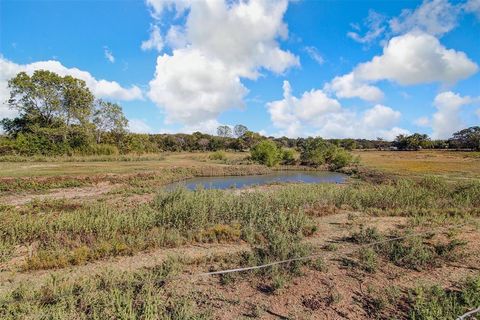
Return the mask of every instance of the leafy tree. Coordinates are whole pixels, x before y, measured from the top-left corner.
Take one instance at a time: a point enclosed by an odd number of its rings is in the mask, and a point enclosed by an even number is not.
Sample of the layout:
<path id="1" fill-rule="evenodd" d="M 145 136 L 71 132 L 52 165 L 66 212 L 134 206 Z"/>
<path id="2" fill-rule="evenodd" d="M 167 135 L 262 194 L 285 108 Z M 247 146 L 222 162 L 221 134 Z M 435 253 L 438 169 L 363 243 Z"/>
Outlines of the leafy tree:
<path id="1" fill-rule="evenodd" d="M 416 151 L 424 148 L 428 148 L 432 146 L 432 143 L 428 135 L 424 134 L 415 133 L 409 136 L 403 135 L 397 136 L 393 144 L 396 147 L 400 150 L 412 150 Z"/>
<path id="2" fill-rule="evenodd" d="M 92 112 L 94 97 L 83 80 L 77 79 L 70 76 L 62 77 L 52 72 L 44 70 L 36 70 L 31 77 L 23 71 L 18 74 L 7 83 L 10 91 L 10 97 L 8 101 L 10 108 L 17 110 L 20 115 L 19 119 L 12 122 L 3 122 L 4 128 L 7 132 L 12 131 L 15 133 L 26 131 L 31 131 L 32 126 L 44 128 L 52 128 L 67 127 L 71 124 L 84 125 L 87 121 Z M 65 129 L 64 134 L 64 138 L 66 138 L 67 132 Z"/>
<path id="3" fill-rule="evenodd" d="M 357 145 L 356 141 L 353 139 L 344 139 L 340 142 L 340 146 L 349 151 L 356 149 Z"/>
<path id="4" fill-rule="evenodd" d="M 337 169 L 348 165 L 353 162 L 353 156 L 346 150 L 320 138 L 308 138 L 302 142 L 300 159 L 303 164 L 317 166 L 326 164 L 335 169 Z"/>
<path id="5" fill-rule="evenodd" d="M 234 128 L 234 133 L 237 138 L 238 138 L 244 135 L 248 130 L 249 129 L 245 126 L 241 124 L 236 124 Z"/>
<path id="6" fill-rule="evenodd" d="M 243 141 L 243 146 L 246 148 L 250 148 L 259 142 L 262 138 L 263 137 L 259 134 L 251 131 L 246 131 L 242 136 L 240 139 Z"/>
<path id="7" fill-rule="evenodd" d="M 96 127 L 96 139 L 97 143 L 101 143 L 101 137 L 102 133 L 109 132 L 117 136 L 121 136 L 125 134 L 128 125 L 128 121 L 123 113 L 122 109 L 118 104 L 104 101 L 99 99 L 97 102 L 96 109 L 93 116 L 93 122 Z"/>
<path id="8" fill-rule="evenodd" d="M 269 140 L 263 140 L 251 149 L 251 156 L 252 160 L 253 160 L 270 167 L 274 166 L 280 162 L 281 158 L 281 151 L 273 141 Z"/>
<path id="9" fill-rule="evenodd" d="M 226 125 L 222 125 L 224 126 L 219 126 L 217 129 L 217 135 L 221 137 L 231 137 L 232 135 L 232 129 L 228 126 Z"/>
<path id="10" fill-rule="evenodd" d="M 465 148 L 469 149 L 480 150 L 480 126 L 474 126 L 459 131 L 454 133 L 452 138 L 449 141 L 450 144 L 456 148 Z"/>

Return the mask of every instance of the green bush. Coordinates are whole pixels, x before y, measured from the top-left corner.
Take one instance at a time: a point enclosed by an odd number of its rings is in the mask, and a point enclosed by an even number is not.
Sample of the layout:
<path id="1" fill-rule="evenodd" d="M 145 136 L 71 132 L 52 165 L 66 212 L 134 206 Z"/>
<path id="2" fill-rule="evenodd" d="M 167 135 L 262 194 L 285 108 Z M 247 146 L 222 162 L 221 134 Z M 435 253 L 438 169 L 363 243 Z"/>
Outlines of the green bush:
<path id="1" fill-rule="evenodd" d="M 329 165 L 333 169 L 338 169 L 347 166 L 353 162 L 353 156 L 349 152 L 344 149 L 324 140 L 321 138 L 310 138 L 305 141 L 301 147 L 301 154 L 300 159 L 302 164 L 314 166 Z"/>
<path id="2" fill-rule="evenodd" d="M 295 154 L 294 150 L 290 149 L 283 149 L 281 152 L 282 163 L 288 165 L 295 164 L 296 160 L 295 158 Z"/>
<path id="3" fill-rule="evenodd" d="M 443 289 L 438 286 L 426 287 L 418 287 L 410 293 L 410 307 L 409 318 L 421 320 L 440 319 L 456 319 L 461 315 L 479 306 L 480 304 L 480 276 L 466 279 L 463 283 L 460 283 L 458 290 L 447 290 Z"/>
<path id="4" fill-rule="evenodd" d="M 209 155 L 209 159 L 212 160 L 218 160 L 223 161 L 227 159 L 226 153 L 223 151 L 217 151 Z"/>
<path id="5" fill-rule="evenodd" d="M 270 167 L 277 165 L 281 159 L 281 151 L 273 141 L 268 140 L 264 140 L 254 146 L 251 150 L 251 156 L 252 160 L 253 160 Z"/>

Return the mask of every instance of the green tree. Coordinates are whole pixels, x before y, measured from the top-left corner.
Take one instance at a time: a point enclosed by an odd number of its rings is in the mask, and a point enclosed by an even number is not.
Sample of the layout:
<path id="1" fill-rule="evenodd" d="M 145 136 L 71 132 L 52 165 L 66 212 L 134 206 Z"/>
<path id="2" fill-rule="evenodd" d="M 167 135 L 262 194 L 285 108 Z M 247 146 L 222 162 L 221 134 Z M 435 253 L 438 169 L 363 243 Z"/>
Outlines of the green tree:
<path id="1" fill-rule="evenodd" d="M 14 129 L 15 132 L 30 131 L 32 126 L 44 128 L 51 128 L 68 127 L 72 124 L 83 125 L 88 121 L 88 117 L 92 114 L 94 97 L 83 80 L 76 79 L 70 76 L 62 77 L 52 72 L 44 70 L 37 70 L 30 76 L 24 72 L 21 72 L 8 82 L 8 87 L 10 91 L 10 97 L 8 101 L 9 107 L 19 112 L 19 120 L 7 123 L 6 131 Z M 64 137 L 66 138 L 67 132 L 65 130 Z M 15 126 L 11 125 L 15 122 Z"/>
<path id="2" fill-rule="evenodd" d="M 270 167 L 274 166 L 280 162 L 282 156 L 281 151 L 273 141 L 267 140 L 263 140 L 251 149 L 251 156 L 252 160 L 253 160 Z"/>
<path id="3" fill-rule="evenodd" d="M 353 162 L 353 156 L 346 150 L 320 138 L 309 138 L 302 142 L 300 159 L 302 164 L 316 166 L 327 164 L 332 168 L 337 169 L 348 165 Z"/>
<path id="4" fill-rule="evenodd" d="M 237 138 L 239 138 L 243 136 L 248 130 L 249 129 L 245 126 L 241 124 L 236 124 L 234 128 L 234 133 Z"/>
<path id="5" fill-rule="evenodd" d="M 469 149 L 480 150 L 480 126 L 474 126 L 459 131 L 454 133 L 452 138 L 449 141 L 450 144 L 456 148 L 464 148 Z"/>
<path id="6" fill-rule="evenodd" d="M 393 144 L 396 147 L 400 150 L 413 150 L 415 151 L 426 148 L 430 148 L 432 145 L 430 138 L 425 134 L 414 133 L 414 134 L 408 136 L 404 135 L 398 135 L 395 140 Z"/>
<path id="7" fill-rule="evenodd" d="M 220 125 L 217 129 L 217 135 L 221 137 L 231 137 L 232 135 L 232 130 L 229 126 L 225 125 L 221 126 Z"/>
<path id="8" fill-rule="evenodd" d="M 37 70 L 30 76 L 23 71 L 8 81 L 8 87 L 10 91 L 10 97 L 8 101 L 9 107 L 17 111 L 19 116 L 13 119 L 3 119 L 1 124 L 8 135 L 15 138 L 22 133 L 22 137 L 19 141 L 19 150 L 23 150 L 20 145 L 26 145 L 21 141 L 28 140 L 32 150 L 36 150 L 43 154 L 58 154 L 67 153 L 71 149 L 90 143 L 92 125 L 89 120 L 93 109 L 94 96 L 86 86 L 84 81 L 68 76 L 62 77 L 55 73 L 44 70 Z"/>
<path id="9" fill-rule="evenodd" d="M 115 103 L 107 102 L 102 100 L 98 100 L 96 104 L 96 108 L 93 117 L 93 123 L 96 128 L 96 139 L 97 143 L 101 143 L 101 138 L 103 133 L 111 133 L 118 137 L 123 136 L 126 132 L 128 124 L 128 120 L 123 113 L 121 106 Z"/>

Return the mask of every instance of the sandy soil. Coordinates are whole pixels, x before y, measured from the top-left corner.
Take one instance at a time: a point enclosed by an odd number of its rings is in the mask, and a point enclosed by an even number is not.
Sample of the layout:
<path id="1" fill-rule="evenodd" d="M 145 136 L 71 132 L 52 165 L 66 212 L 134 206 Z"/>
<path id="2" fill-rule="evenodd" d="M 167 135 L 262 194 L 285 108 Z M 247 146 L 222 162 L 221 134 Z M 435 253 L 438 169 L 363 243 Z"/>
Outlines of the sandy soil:
<path id="1" fill-rule="evenodd" d="M 28 192 L 0 197 L 0 203 L 15 206 L 23 205 L 35 200 L 47 200 L 70 199 L 76 199 L 93 198 L 107 193 L 121 186 L 120 184 L 112 184 L 108 182 L 101 182 L 93 186 L 83 187 L 65 188 L 53 189 L 46 193 L 41 194 Z"/>
<path id="2" fill-rule="evenodd" d="M 236 274 L 234 284 L 221 285 L 217 276 L 204 277 L 190 276 L 206 271 L 215 266 L 213 262 L 205 264 L 187 266 L 188 272 L 179 279 L 167 282 L 167 286 L 179 293 L 194 291 L 196 303 L 213 309 L 216 319 L 235 319 L 257 315 L 263 319 L 362 319 L 374 317 L 369 312 L 370 292 L 382 293 L 384 289 L 395 286 L 406 288 L 424 284 L 441 284 L 447 286 L 465 277 L 479 272 L 480 260 L 480 234 L 477 229 L 470 227 L 464 228 L 460 238 L 469 241 L 466 250 L 470 254 L 461 261 L 454 263 L 447 263 L 441 267 L 423 271 L 418 271 L 397 267 L 381 260 L 378 272 L 371 274 L 343 266 L 340 262 L 342 257 L 350 257 L 357 246 L 343 240 L 359 225 L 375 226 L 382 231 L 397 229 L 407 222 L 403 217 L 371 217 L 357 213 L 347 212 L 340 212 L 317 218 L 318 231 L 306 240 L 317 251 L 323 252 L 327 268 L 325 272 L 304 268 L 302 276 L 293 278 L 284 288 L 273 292 L 268 281 L 259 277 L 251 277 L 248 273 Z M 178 248 L 160 249 L 131 256 L 112 258 L 80 266 L 56 270 L 35 271 L 26 273 L 15 271 L 14 264 L 0 272 L 0 292 L 5 291 L 24 281 L 29 281 L 33 285 L 39 285 L 53 275 L 70 279 L 87 275 L 91 276 L 109 270 L 132 271 L 155 266 L 171 256 L 180 256 L 188 260 L 215 261 L 207 257 L 235 254 L 251 249 L 245 242 L 231 244 L 207 244 L 186 246 Z M 323 246 L 334 241 L 339 248 L 335 251 L 321 251 Z"/>

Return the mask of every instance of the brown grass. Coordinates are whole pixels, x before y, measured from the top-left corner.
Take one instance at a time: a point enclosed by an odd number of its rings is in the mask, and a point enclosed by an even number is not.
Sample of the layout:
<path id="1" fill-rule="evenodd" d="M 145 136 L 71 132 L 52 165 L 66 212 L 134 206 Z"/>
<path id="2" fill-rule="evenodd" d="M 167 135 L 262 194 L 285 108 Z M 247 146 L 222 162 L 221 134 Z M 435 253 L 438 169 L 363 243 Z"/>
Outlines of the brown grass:
<path id="1" fill-rule="evenodd" d="M 479 153 L 469 152 L 437 151 L 421 151 L 417 152 L 403 151 L 356 151 L 355 154 L 359 156 L 361 164 L 369 168 L 380 170 L 386 173 L 402 176 L 417 177 L 428 175 L 436 175 L 445 177 L 453 180 L 476 179 L 480 179 L 480 157 L 476 156 Z"/>

